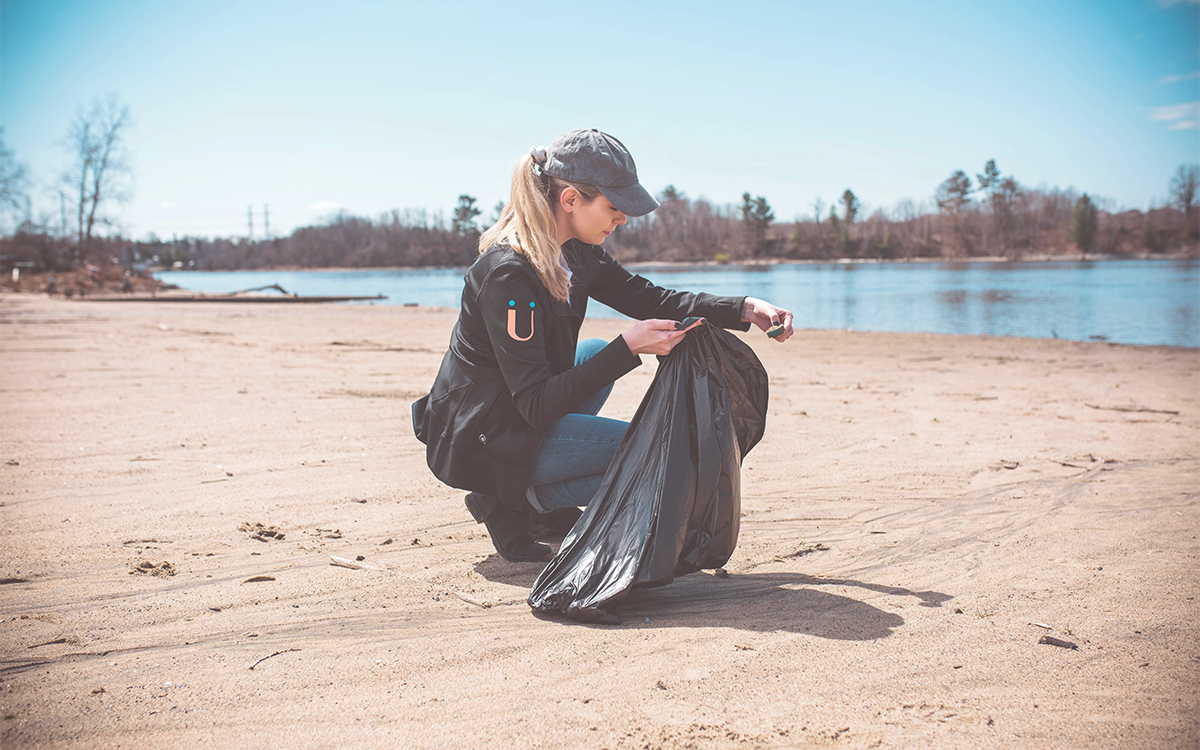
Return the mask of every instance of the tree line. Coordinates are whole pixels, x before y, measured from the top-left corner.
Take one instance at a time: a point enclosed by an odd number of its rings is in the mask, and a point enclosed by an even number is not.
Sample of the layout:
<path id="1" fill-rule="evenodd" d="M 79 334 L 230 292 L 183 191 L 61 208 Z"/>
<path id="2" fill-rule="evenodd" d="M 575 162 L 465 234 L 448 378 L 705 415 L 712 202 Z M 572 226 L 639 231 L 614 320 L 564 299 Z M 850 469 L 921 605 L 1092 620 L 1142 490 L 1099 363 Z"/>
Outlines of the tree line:
<path id="1" fill-rule="evenodd" d="M 902 200 L 891 207 L 870 207 L 849 187 L 831 203 L 815 197 L 811 215 L 780 223 L 766 197 L 744 192 L 740 203 L 717 205 L 703 198 L 693 199 L 671 184 L 658 195 L 661 207 L 648 216 L 631 219 L 605 245 L 621 261 L 764 261 L 768 260 L 1029 258 L 1084 253 L 1112 255 L 1196 254 L 1200 236 L 1200 210 L 1196 210 L 1200 165 L 1181 165 L 1169 179 L 1169 204 L 1149 211 L 1113 211 L 1104 201 L 1070 189 L 1025 186 L 989 159 L 977 174 L 955 169 L 925 201 Z M 58 272 L 87 263 L 149 264 L 199 269 L 466 266 L 476 257 L 480 230 L 498 218 L 502 202 L 485 218 L 474 196 L 460 195 L 450 217 L 416 209 L 394 210 L 371 218 L 342 211 L 315 225 L 298 228 L 286 237 L 256 241 L 237 237 L 131 241 L 116 234 L 99 236 L 98 229 L 113 226 L 109 210 L 129 200 L 129 153 L 126 141 L 131 123 L 129 109 L 110 96 L 78 111 L 63 142 L 71 161 L 56 183 L 61 213 L 56 227 L 53 216 L 31 217 L 28 174 L 0 138 L 0 207 L 24 217 L 13 234 L 2 239 L 4 266 L 20 263 Z"/>

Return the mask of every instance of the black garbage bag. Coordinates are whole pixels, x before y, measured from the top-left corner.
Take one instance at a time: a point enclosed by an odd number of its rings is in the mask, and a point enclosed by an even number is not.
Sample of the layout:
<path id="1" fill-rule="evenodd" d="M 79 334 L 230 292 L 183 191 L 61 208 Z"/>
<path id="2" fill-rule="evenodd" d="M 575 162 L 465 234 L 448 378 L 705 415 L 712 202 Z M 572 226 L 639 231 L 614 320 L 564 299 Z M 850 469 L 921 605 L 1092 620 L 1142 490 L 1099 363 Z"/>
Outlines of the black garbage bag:
<path id="1" fill-rule="evenodd" d="M 721 567 L 733 555 L 740 527 L 740 461 L 763 437 L 768 398 L 767 374 L 753 351 L 732 334 L 707 324 L 695 328 L 662 361 L 653 383 L 636 412 L 597 493 L 562 544 L 560 550 L 535 581 L 527 601 L 535 612 L 561 615 L 587 622 L 620 623 L 612 609 L 632 588 L 658 586 L 700 569 Z"/>

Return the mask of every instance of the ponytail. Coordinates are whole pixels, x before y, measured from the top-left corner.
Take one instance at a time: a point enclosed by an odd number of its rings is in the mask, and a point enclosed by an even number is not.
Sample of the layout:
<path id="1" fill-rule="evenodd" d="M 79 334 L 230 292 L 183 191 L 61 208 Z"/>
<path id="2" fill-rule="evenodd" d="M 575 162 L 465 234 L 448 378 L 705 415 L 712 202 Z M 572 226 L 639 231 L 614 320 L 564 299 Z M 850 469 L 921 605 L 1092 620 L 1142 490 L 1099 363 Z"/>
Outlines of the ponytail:
<path id="1" fill-rule="evenodd" d="M 553 206 L 567 187 L 575 188 L 585 203 L 589 203 L 601 194 L 597 188 L 565 181 L 542 172 L 531 154 L 527 154 L 518 161 L 513 173 L 509 202 L 505 204 L 498 221 L 481 235 L 479 245 L 480 254 L 495 244 L 506 245 L 529 260 L 541 282 L 556 300 L 563 302 L 568 300 L 570 281 L 563 264 L 561 248 L 557 240 L 557 228 Z"/>

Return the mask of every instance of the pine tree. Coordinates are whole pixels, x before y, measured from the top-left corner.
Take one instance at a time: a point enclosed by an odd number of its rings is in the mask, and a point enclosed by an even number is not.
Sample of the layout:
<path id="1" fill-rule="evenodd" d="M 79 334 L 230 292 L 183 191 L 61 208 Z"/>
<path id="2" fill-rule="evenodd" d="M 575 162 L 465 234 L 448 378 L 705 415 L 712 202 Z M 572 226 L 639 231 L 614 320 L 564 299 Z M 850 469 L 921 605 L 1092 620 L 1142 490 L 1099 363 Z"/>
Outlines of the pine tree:
<path id="1" fill-rule="evenodd" d="M 764 245 L 766 233 L 775 216 L 765 197 L 761 196 L 752 199 L 749 192 L 745 192 L 742 197 L 741 213 L 743 222 L 750 245 L 751 252 L 756 255 Z"/>
<path id="2" fill-rule="evenodd" d="M 458 197 L 458 203 L 454 209 L 452 221 L 452 231 L 461 234 L 476 230 L 475 218 L 483 212 L 475 206 L 476 198 L 465 194 Z"/>
<path id="3" fill-rule="evenodd" d="M 1070 239 L 1081 251 L 1086 253 L 1091 248 L 1097 231 L 1098 221 L 1098 208 L 1085 192 L 1076 202 L 1073 209 L 1070 233 Z"/>

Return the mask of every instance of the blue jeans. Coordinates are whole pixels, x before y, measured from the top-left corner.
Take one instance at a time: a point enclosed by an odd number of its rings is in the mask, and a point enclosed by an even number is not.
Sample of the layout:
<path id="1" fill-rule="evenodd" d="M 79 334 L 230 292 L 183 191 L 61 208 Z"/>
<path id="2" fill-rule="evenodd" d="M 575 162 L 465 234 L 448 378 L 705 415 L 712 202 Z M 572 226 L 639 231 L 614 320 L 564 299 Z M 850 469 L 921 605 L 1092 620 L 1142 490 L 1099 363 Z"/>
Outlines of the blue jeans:
<path id="1" fill-rule="evenodd" d="M 544 434 L 535 457 L 528 496 L 534 507 L 543 512 L 565 507 L 587 505 L 598 490 L 602 479 L 628 426 L 628 422 L 595 416 L 606 400 L 613 387 L 610 383 L 569 414 L 554 422 Z M 576 365 L 592 357 L 609 343 L 599 339 L 587 339 L 577 344 Z"/>

